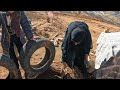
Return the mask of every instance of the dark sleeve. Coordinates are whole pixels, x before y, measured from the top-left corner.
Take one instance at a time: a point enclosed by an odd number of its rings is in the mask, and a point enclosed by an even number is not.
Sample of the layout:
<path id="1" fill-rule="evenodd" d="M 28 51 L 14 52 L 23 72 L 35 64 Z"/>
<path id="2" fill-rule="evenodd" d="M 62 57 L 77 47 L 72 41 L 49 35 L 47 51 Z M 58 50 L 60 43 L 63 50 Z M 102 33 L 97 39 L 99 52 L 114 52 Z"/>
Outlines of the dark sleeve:
<path id="1" fill-rule="evenodd" d="M 93 48 L 92 43 L 92 39 L 91 34 L 89 30 L 90 29 L 86 30 L 85 45 L 85 54 L 89 54 L 91 48 L 92 49 Z"/>
<path id="2" fill-rule="evenodd" d="M 62 61 L 63 63 L 66 59 L 67 61 L 67 52 L 69 40 L 69 33 L 68 35 L 69 31 L 68 33 L 68 27 L 65 33 L 64 40 L 61 47 L 62 51 Z"/>
<path id="3" fill-rule="evenodd" d="M 21 19 L 20 23 L 25 34 L 28 40 L 31 40 L 29 39 L 33 38 L 32 28 L 31 23 L 31 22 L 27 17 L 24 11 L 21 11 Z"/>
<path id="4" fill-rule="evenodd" d="M 72 31 L 75 27 L 75 26 L 74 22 L 71 22 L 68 26 L 68 27 L 65 33 L 64 40 L 61 47 L 62 49 L 62 53 L 64 57 L 67 53 L 67 49 L 68 45 L 69 41 L 68 43 L 69 39 L 68 41 L 70 35 L 71 29 Z"/>
<path id="5" fill-rule="evenodd" d="M 66 55 L 67 51 L 66 53 L 67 49 L 68 38 L 67 33 L 69 31 L 66 30 L 63 42 L 61 47 L 62 51 L 62 56 L 66 56 Z"/>

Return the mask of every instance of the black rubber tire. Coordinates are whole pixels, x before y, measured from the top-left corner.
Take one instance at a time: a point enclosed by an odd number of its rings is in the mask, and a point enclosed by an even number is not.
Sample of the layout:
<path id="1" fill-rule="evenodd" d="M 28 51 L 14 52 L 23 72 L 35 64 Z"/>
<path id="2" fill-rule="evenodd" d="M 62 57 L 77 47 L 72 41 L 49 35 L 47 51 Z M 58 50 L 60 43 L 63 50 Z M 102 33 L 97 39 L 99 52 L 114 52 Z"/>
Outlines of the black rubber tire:
<path id="1" fill-rule="evenodd" d="M 23 47 L 20 53 L 20 63 L 25 72 L 27 76 L 27 78 L 31 79 L 35 78 L 40 74 L 44 72 L 49 68 L 53 61 L 55 56 L 55 47 L 53 43 L 47 39 L 43 38 L 35 41 L 29 41 L 23 45 Z M 37 65 L 31 66 L 30 63 L 30 59 L 32 55 L 37 49 L 42 48 L 40 47 L 45 47 L 46 51 L 46 53 L 44 59 Z"/>
<path id="2" fill-rule="evenodd" d="M 4 67 L 9 70 L 10 76 L 9 80 L 10 79 L 18 79 L 18 71 L 16 66 L 12 59 L 11 59 L 8 57 L 4 55 L 0 55 L 0 66 Z"/>

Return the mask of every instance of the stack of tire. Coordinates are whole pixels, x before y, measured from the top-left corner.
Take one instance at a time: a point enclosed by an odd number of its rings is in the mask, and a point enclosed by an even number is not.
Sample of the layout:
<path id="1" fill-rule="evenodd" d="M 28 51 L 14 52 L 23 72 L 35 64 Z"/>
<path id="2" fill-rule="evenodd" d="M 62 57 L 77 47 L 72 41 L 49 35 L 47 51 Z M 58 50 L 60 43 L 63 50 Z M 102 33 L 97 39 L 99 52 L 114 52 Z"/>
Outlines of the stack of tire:
<path id="1" fill-rule="evenodd" d="M 33 40 L 29 41 L 24 44 L 22 49 L 20 53 L 20 63 L 25 72 L 25 78 L 28 79 L 35 79 L 39 74 L 43 73 L 49 68 L 53 61 L 55 56 L 55 48 L 54 44 L 50 41 L 44 38 L 43 39 L 39 39 L 34 41 Z M 0 66 L 7 68 L 9 71 L 11 80 L 12 79 L 18 79 L 18 73 L 17 68 L 15 64 L 8 56 L 2 55 L 0 57 Z M 42 47 L 45 47 L 46 51 L 46 53 L 43 59 L 39 64 L 35 65 L 30 65 L 30 61 L 31 57 L 36 50 Z"/>

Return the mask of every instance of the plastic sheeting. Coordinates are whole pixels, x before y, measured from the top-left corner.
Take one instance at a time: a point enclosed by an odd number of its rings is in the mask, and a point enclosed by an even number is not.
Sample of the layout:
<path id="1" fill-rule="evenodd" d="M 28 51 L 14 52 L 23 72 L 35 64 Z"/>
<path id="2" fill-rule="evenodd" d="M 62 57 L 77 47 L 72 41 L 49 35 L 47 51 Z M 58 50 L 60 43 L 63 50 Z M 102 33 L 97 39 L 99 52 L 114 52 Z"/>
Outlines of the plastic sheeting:
<path id="1" fill-rule="evenodd" d="M 109 60 L 111 58 L 109 57 L 115 56 L 120 49 L 120 32 L 106 33 L 102 32 L 99 37 L 96 44 L 97 44 L 96 54 L 95 67 L 97 69 L 101 67 L 102 65 L 103 64 Z"/>

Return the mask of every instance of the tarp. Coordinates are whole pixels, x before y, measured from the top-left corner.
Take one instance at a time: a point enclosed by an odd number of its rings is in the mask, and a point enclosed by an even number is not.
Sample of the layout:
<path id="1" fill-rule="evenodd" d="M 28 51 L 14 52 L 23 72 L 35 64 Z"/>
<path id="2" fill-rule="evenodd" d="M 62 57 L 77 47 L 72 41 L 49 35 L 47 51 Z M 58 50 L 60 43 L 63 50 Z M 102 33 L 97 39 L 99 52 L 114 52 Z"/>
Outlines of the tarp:
<path id="1" fill-rule="evenodd" d="M 96 47 L 96 52 L 95 56 L 96 54 L 95 67 L 97 69 L 99 69 L 102 65 L 103 64 L 108 61 L 111 57 L 115 56 L 120 49 L 120 32 L 105 33 L 103 31 L 98 38 L 97 43 L 96 41 L 97 49 Z"/>

